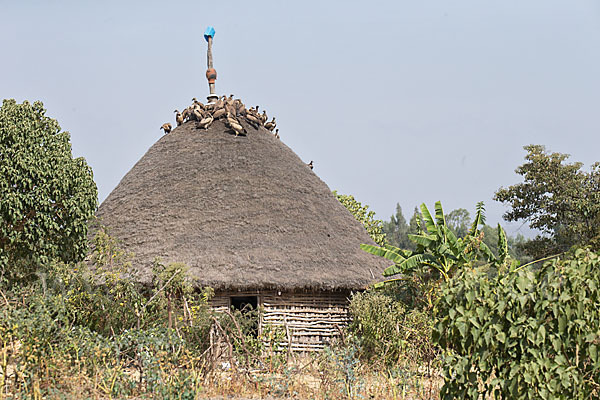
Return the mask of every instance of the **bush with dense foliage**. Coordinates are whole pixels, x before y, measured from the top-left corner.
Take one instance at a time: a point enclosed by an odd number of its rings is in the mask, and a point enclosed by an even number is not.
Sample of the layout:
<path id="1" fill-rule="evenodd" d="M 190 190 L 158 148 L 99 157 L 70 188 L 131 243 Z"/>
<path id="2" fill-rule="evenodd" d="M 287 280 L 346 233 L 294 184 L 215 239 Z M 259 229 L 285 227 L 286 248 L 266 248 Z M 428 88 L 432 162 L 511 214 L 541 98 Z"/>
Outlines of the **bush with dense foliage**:
<path id="1" fill-rule="evenodd" d="M 431 314 L 427 309 L 411 308 L 407 307 L 398 299 L 393 291 L 389 289 L 385 291 L 371 290 L 353 294 L 350 305 L 350 313 L 352 320 L 349 329 L 357 343 L 360 357 L 374 363 L 390 366 L 401 364 L 425 365 L 431 362 L 437 354 L 436 348 L 430 340 L 433 321 Z"/>
<path id="2" fill-rule="evenodd" d="M 193 289 L 183 264 L 164 265 L 157 261 L 153 270 L 153 284 L 147 286 L 138 283 L 128 257 L 104 231 L 100 230 L 94 242 L 93 265 L 56 263 L 46 267 L 37 279 L 19 284 L 0 283 L 0 393 L 21 393 L 35 397 L 52 395 L 51 391 L 72 393 L 73 387 L 63 388 L 65 376 L 74 375 L 102 380 L 93 387 L 99 392 L 111 396 L 123 396 L 158 393 L 169 398 L 180 398 L 181 391 L 187 394 L 182 398 L 195 398 L 200 388 L 198 381 L 204 378 L 213 354 L 223 341 L 232 351 L 223 355 L 230 363 L 246 369 L 270 359 L 261 357 L 266 350 L 280 347 L 281 333 L 273 329 L 265 329 L 261 336 L 254 331 L 256 315 L 237 312 L 213 313 L 208 303 L 213 291 Z M 271 351 L 272 360 L 281 360 Z M 216 326 L 219 331 L 210 332 Z M 213 345 L 212 353 L 207 351 Z"/>
<path id="3" fill-rule="evenodd" d="M 438 320 L 433 337 L 444 351 L 443 365 L 445 384 L 442 390 L 442 398 L 453 399 L 503 398 L 520 399 L 578 399 L 599 398 L 600 391 L 600 255 L 591 251 L 579 249 L 567 257 L 546 262 L 541 268 L 510 270 L 491 276 L 481 269 L 465 269 L 443 285 L 436 311 Z"/>
<path id="4" fill-rule="evenodd" d="M 15 280 L 29 279 L 52 261 L 75 262 L 82 260 L 87 252 L 87 221 L 94 214 L 97 204 L 97 192 L 91 169 L 83 158 L 72 158 L 69 132 L 62 132 L 57 121 L 46 116 L 42 102 L 16 104 L 15 100 L 4 100 L 0 109 L 0 278 Z"/>

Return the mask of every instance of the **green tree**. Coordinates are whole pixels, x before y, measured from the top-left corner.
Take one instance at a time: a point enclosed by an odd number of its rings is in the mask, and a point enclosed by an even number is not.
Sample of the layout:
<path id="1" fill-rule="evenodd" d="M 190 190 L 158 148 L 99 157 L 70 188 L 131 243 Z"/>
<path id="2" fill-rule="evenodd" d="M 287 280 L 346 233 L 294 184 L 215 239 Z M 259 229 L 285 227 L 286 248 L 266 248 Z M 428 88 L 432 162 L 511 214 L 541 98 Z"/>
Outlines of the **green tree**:
<path id="1" fill-rule="evenodd" d="M 468 234 L 470 222 L 470 215 L 468 211 L 463 208 L 452 210 L 452 211 L 445 216 L 447 226 L 456 236 L 460 238 L 464 237 Z"/>
<path id="2" fill-rule="evenodd" d="M 543 233 L 526 244 L 526 252 L 532 256 L 539 257 L 564 251 L 575 245 L 591 245 L 596 249 L 600 247 L 600 163 L 593 164 L 589 173 L 581 170 L 582 162 L 567 163 L 568 154 L 550 153 L 542 145 L 530 145 L 523 148 L 527 151 L 525 163 L 516 169 L 516 173 L 522 176 L 525 181 L 506 188 L 502 187 L 495 193 L 495 200 L 508 204 L 511 208 L 503 217 L 508 221 L 526 220 L 532 228 L 538 229 Z"/>
<path id="3" fill-rule="evenodd" d="M 415 206 L 413 213 L 409 222 L 409 233 L 412 234 L 416 234 L 421 232 L 422 231 L 421 227 L 425 225 L 418 207 Z"/>
<path id="4" fill-rule="evenodd" d="M 375 243 L 379 245 L 384 245 L 386 242 L 386 236 L 383 230 L 383 224 L 381 220 L 375 219 L 375 211 L 368 211 L 369 205 L 364 206 L 351 195 L 342 195 L 337 193 L 337 191 L 333 191 L 333 193 L 341 204 L 345 206 L 350 212 L 365 228 Z"/>
<path id="5" fill-rule="evenodd" d="M 0 111 L 0 277 L 23 277 L 36 271 L 39 266 L 53 260 L 69 262 L 82 260 L 87 252 L 87 221 L 95 212 L 97 205 L 97 189 L 93 179 L 92 171 L 83 158 L 72 158 L 69 132 L 62 132 L 57 121 L 45 115 L 46 111 L 41 102 L 17 104 L 13 99 L 3 101 Z"/>
<path id="6" fill-rule="evenodd" d="M 414 249 L 414 244 L 408 239 L 408 234 L 417 232 L 415 231 L 411 231 L 411 227 L 407 223 L 405 218 L 403 215 L 401 206 L 397 203 L 396 208 L 396 214 L 391 216 L 390 221 L 383 223 L 382 227 L 387 239 L 388 243 L 394 246 L 405 249 Z"/>

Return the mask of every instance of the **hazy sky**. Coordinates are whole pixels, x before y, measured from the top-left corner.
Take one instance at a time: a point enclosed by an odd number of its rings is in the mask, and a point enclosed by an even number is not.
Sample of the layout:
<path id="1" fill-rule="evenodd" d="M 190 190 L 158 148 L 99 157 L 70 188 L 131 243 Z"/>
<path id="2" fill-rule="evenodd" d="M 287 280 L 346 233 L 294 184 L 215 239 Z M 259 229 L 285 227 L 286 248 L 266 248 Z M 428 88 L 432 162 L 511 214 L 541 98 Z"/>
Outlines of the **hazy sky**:
<path id="1" fill-rule="evenodd" d="M 248 106 L 259 105 L 277 118 L 282 140 L 307 162 L 314 159 L 315 171 L 332 189 L 353 195 L 376 211 L 379 218 L 388 219 L 399 201 L 408 219 L 415 205 L 441 200 L 446 211 L 461 207 L 473 212 L 476 201 L 486 201 L 489 223 L 498 222 L 506 207 L 492 200 L 495 189 L 521 181 L 513 170 L 523 162 L 525 144 L 545 144 L 550 150 L 569 154 L 588 165 L 600 159 L 600 0 L 529 0 L 293 1 L 16 1 L 0 0 L 0 98 L 42 100 L 49 112 L 71 135 L 75 155 L 84 156 L 93 168 L 101 202 L 161 134 L 159 127 L 166 121 L 174 122 L 173 110 L 190 105 L 192 97 L 206 98 L 206 43 L 201 35 L 208 24 L 215 27 L 214 64 L 218 72 L 217 93 L 239 96 Z M 518 223 L 507 230 L 515 233 Z"/>

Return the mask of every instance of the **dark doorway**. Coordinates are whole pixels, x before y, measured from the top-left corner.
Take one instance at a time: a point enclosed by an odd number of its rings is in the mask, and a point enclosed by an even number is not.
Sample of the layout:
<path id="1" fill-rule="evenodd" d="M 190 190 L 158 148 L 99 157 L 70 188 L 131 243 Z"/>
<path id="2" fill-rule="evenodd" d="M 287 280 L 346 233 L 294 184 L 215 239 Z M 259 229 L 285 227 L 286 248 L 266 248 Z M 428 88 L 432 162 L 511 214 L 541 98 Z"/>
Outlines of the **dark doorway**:
<path id="1" fill-rule="evenodd" d="M 259 325 L 258 296 L 240 296 L 236 297 L 230 297 L 232 311 L 238 310 L 242 314 L 238 320 L 239 325 L 244 333 L 257 337 L 259 332 Z"/>
<path id="2" fill-rule="evenodd" d="M 258 296 L 241 296 L 239 297 L 231 297 L 231 304 L 232 308 L 242 311 L 244 313 L 248 312 L 252 310 L 256 310 L 258 306 Z"/>

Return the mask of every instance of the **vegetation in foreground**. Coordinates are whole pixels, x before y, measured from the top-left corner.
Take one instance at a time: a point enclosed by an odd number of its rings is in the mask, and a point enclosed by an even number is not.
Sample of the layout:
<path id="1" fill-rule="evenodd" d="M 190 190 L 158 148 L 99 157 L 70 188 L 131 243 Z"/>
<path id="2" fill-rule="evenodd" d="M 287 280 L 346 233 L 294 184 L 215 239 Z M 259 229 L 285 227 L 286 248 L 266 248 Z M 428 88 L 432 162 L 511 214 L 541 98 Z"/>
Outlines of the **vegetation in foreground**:
<path id="1" fill-rule="evenodd" d="M 379 292 L 362 293 L 355 303 L 353 314 L 366 316 L 357 322 L 372 333 L 357 336 L 358 328 L 350 329 L 341 341 L 320 354 L 302 356 L 287 351 L 287 335 L 281 327 L 267 326 L 256 336 L 256 311 L 213 313 L 208 305 L 212 290 L 195 291 L 183 265 L 155 263 L 153 284 L 148 287 L 140 286 L 132 276 L 127 255 L 119 251 L 109 236 L 101 231 L 95 242 L 91 269 L 85 264 L 52 264 L 40 279 L 23 284 L 9 286 L 5 281 L 0 287 L 3 306 L 0 312 L 0 398 L 96 398 L 100 397 L 135 398 L 198 398 L 222 395 L 268 396 L 325 399 L 374 397 L 379 398 L 401 398 L 409 394 L 425 398 L 436 398 L 440 381 L 432 378 L 432 371 L 418 369 L 423 365 L 433 366 L 435 352 L 428 344 L 432 323 L 421 314 L 407 311 Z M 378 361 L 379 343 L 407 328 L 405 339 L 386 345 L 386 356 Z M 382 323 L 382 314 L 388 319 Z"/>

